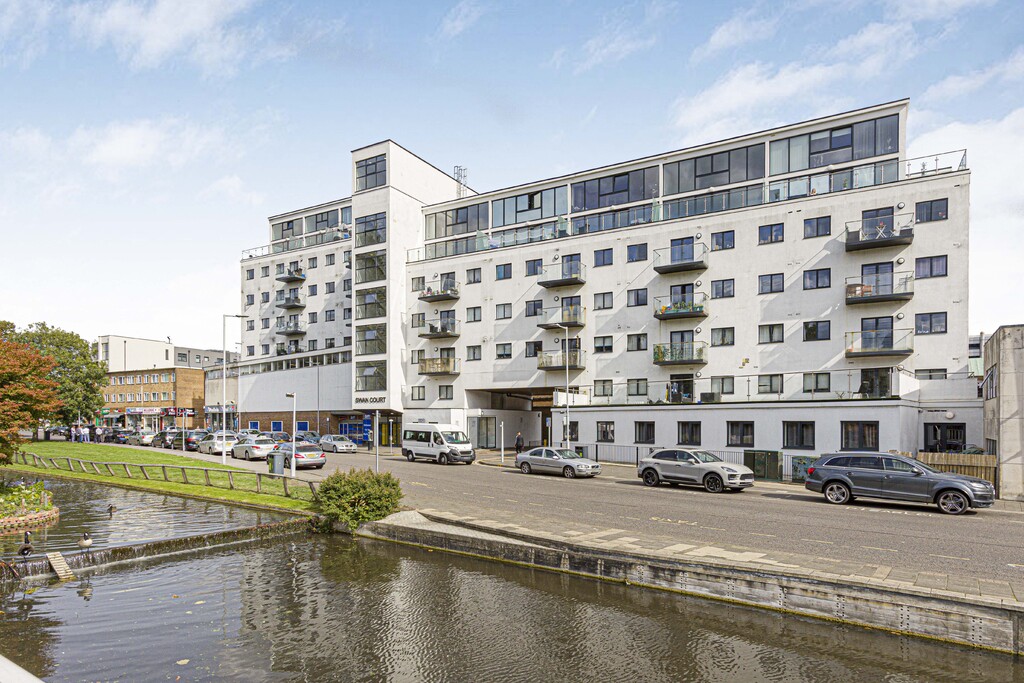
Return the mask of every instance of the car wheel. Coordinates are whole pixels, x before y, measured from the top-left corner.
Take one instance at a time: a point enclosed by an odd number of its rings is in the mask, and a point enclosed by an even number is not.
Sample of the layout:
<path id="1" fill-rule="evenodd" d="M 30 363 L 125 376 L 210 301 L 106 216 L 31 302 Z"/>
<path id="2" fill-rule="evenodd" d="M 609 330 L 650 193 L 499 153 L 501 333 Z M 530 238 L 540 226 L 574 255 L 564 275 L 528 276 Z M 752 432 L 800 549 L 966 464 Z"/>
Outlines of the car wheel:
<path id="1" fill-rule="evenodd" d="M 658 473 L 653 469 L 648 469 L 643 472 L 642 478 L 644 485 L 652 487 L 656 486 L 660 483 L 660 479 Z"/>
<path id="2" fill-rule="evenodd" d="M 960 515 L 967 511 L 970 506 L 969 501 L 966 495 L 959 491 L 951 490 L 947 490 L 939 494 L 936 502 L 941 512 L 951 515 Z"/>
<path id="3" fill-rule="evenodd" d="M 717 474 L 708 474 L 703 481 L 705 490 L 711 493 L 720 493 L 724 490 L 723 481 Z"/>
<path id="4" fill-rule="evenodd" d="M 248 461 L 251 460 L 252 454 L 251 456 L 251 452 L 247 449 L 246 449 L 243 454 L 244 460 Z"/>
<path id="5" fill-rule="evenodd" d="M 571 479 L 576 477 L 576 473 L 575 469 L 571 466 L 566 465 L 563 469 L 563 477 Z"/>
<path id="6" fill-rule="evenodd" d="M 439 457 L 438 462 L 442 465 L 448 465 L 449 463 L 447 454 L 442 453 Z"/>
<path id="7" fill-rule="evenodd" d="M 522 462 L 520 466 L 520 470 L 521 470 L 523 474 L 531 474 L 532 470 L 530 463 L 526 462 Z"/>
<path id="8" fill-rule="evenodd" d="M 415 457 L 413 452 L 410 450 L 406 452 L 406 457 L 409 462 L 413 462 L 415 461 Z"/>
<path id="9" fill-rule="evenodd" d="M 324 465 L 322 464 L 314 466 L 317 469 L 323 469 Z"/>
<path id="10" fill-rule="evenodd" d="M 840 482 L 830 482 L 825 487 L 823 492 L 827 501 L 833 504 L 840 505 L 848 503 L 851 499 L 850 490 L 846 485 Z"/>

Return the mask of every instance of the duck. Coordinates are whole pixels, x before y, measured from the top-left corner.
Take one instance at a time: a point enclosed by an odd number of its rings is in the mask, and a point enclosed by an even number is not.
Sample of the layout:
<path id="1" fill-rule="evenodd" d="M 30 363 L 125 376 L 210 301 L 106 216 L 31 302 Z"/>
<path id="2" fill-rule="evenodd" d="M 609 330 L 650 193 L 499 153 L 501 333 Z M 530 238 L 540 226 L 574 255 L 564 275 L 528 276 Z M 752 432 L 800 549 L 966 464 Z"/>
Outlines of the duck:
<path id="1" fill-rule="evenodd" d="M 93 540 L 88 532 L 83 532 L 82 536 L 77 542 L 78 547 L 84 552 L 90 550 Z"/>
<path id="2" fill-rule="evenodd" d="M 23 558 L 23 562 L 27 562 L 27 558 L 34 553 L 34 548 L 31 542 L 31 534 L 27 530 L 24 535 L 24 542 L 18 549 L 17 554 Z"/>

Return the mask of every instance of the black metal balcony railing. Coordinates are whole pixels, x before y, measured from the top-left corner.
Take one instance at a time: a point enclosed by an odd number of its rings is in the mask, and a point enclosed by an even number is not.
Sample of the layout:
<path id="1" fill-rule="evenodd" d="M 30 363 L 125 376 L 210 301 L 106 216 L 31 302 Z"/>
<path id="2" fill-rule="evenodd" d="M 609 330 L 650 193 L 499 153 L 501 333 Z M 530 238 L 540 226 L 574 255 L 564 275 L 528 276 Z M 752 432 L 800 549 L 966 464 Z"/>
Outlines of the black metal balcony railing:
<path id="1" fill-rule="evenodd" d="M 913 329 L 897 329 L 895 330 L 872 330 L 848 332 L 846 336 L 846 357 L 902 356 L 913 354 Z"/>
<path id="2" fill-rule="evenodd" d="M 707 260 L 707 248 L 705 244 L 697 243 L 654 250 L 654 270 L 660 274 L 706 269 L 708 265 Z"/>
<path id="3" fill-rule="evenodd" d="M 454 279 L 447 278 L 426 282 L 424 288 L 420 293 L 418 298 L 422 301 L 432 302 L 450 300 L 457 300 L 459 297 L 459 282 Z"/>
<path id="4" fill-rule="evenodd" d="M 584 327 L 586 318 L 586 308 L 579 305 L 567 305 L 565 306 L 543 309 L 537 326 L 544 329 L 575 328 Z"/>
<path id="5" fill-rule="evenodd" d="M 847 278 L 846 283 L 846 305 L 851 305 L 895 301 L 906 301 L 913 298 L 914 290 L 914 273 L 909 271 L 890 273 L 884 273 Z"/>
<path id="6" fill-rule="evenodd" d="M 703 364 L 707 363 L 706 352 L 707 346 L 706 342 L 678 342 L 671 343 L 656 344 L 653 349 L 653 362 L 657 365 L 674 365 Z"/>
<path id="7" fill-rule="evenodd" d="M 421 338 L 433 339 L 438 338 L 455 338 L 459 336 L 459 321 L 454 319 L 447 318 L 426 321 L 424 327 L 420 329 L 418 336 Z"/>
<path id="8" fill-rule="evenodd" d="M 422 358 L 418 364 L 418 374 L 423 375 L 452 375 L 459 374 L 460 369 L 459 364 L 459 359 L 447 357 Z"/>
<path id="9" fill-rule="evenodd" d="M 691 295 L 671 295 L 654 298 L 654 317 L 663 320 L 681 318 L 696 318 L 708 316 L 707 305 L 707 295 L 703 293 L 695 293 Z"/>
<path id="10" fill-rule="evenodd" d="M 545 266 L 538 280 L 539 285 L 546 288 L 580 285 L 586 283 L 586 267 L 578 261 L 564 261 L 562 262 Z"/>
<path id="11" fill-rule="evenodd" d="M 585 364 L 585 351 L 579 350 L 566 353 L 561 351 L 545 352 L 538 354 L 538 369 L 547 370 L 565 370 L 568 366 L 568 369 L 583 369 Z"/>

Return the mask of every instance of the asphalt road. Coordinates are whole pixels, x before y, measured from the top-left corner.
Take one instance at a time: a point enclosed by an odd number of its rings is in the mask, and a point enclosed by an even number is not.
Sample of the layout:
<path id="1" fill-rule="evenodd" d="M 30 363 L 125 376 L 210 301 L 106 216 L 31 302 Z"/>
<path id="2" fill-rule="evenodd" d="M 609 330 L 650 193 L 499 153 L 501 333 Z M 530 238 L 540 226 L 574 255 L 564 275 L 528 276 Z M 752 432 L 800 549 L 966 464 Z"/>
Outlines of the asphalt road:
<path id="1" fill-rule="evenodd" d="M 478 464 L 443 466 L 423 461 L 412 463 L 382 451 L 379 467 L 400 477 L 405 495 L 404 504 L 418 508 L 433 508 L 499 520 L 515 521 L 517 515 L 544 516 L 554 520 L 619 529 L 710 544 L 734 544 L 752 549 L 791 552 L 844 561 L 887 565 L 902 569 L 922 570 L 1019 582 L 1024 580 L 1024 514 L 989 509 L 954 517 L 941 514 L 933 507 L 860 500 L 845 506 L 827 505 L 822 496 L 791 485 L 761 484 L 740 493 L 709 494 L 700 489 L 664 486 L 645 488 L 630 467 L 606 466 L 603 473 L 596 478 L 571 480 L 549 475 L 525 475 L 513 469 Z M 374 467 L 374 455 L 363 450 L 355 454 L 328 454 L 328 465 L 322 470 L 301 470 L 301 478 L 321 479 L 336 468 Z M 252 462 L 248 466 L 266 468 L 265 462 Z M 208 461 L 215 458 L 204 454 L 199 459 Z M 228 460 L 243 467 L 245 462 Z"/>

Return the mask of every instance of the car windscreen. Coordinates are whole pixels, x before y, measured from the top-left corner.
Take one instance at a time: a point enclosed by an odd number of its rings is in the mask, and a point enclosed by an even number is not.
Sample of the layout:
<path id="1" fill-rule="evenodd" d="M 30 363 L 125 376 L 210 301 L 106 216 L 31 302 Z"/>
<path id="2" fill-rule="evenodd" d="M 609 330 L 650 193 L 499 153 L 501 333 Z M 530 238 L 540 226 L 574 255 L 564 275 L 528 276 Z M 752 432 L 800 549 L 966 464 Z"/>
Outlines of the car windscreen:
<path id="1" fill-rule="evenodd" d="M 470 442 L 467 436 L 462 431 L 442 431 L 441 433 L 445 441 L 449 444 L 469 444 Z"/>
<path id="2" fill-rule="evenodd" d="M 277 443 L 273 439 L 265 437 L 261 437 L 256 439 L 251 442 L 257 445 L 274 445 Z"/>
<path id="3" fill-rule="evenodd" d="M 707 463 L 718 462 L 722 462 L 721 458 L 708 451 L 702 450 L 698 450 L 696 451 L 690 451 L 699 461 Z"/>
<path id="4" fill-rule="evenodd" d="M 296 450 L 298 452 L 314 452 L 318 453 L 322 452 L 318 446 L 310 444 L 305 444 L 303 445 L 297 445 Z"/>
<path id="5" fill-rule="evenodd" d="M 555 453 L 563 459 L 581 459 L 584 457 L 573 451 L 566 449 L 556 449 Z"/>

